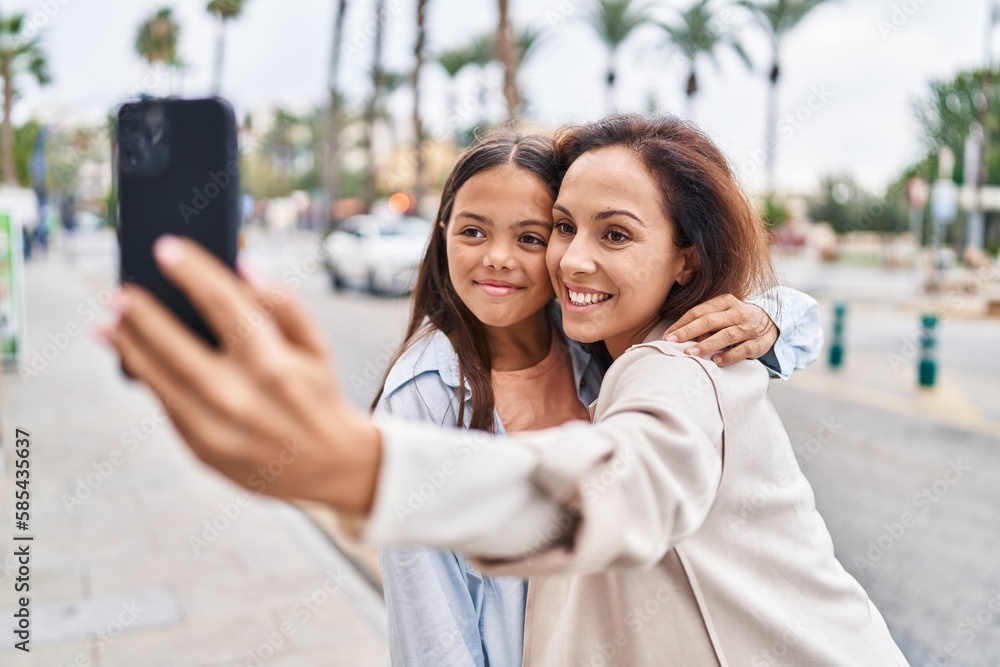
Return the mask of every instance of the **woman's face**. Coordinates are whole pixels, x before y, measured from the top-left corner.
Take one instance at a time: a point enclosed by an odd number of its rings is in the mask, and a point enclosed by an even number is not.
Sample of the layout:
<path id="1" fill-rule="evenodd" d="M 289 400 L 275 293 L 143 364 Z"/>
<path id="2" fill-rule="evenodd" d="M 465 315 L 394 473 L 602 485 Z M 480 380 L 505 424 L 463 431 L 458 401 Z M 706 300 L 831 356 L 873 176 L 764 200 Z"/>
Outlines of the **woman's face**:
<path id="1" fill-rule="evenodd" d="M 682 250 L 675 246 L 673 225 L 663 213 L 659 188 L 639 158 L 622 146 L 594 150 L 581 155 L 569 168 L 553 207 L 554 226 L 547 253 L 548 271 L 562 308 L 564 330 L 569 337 L 582 342 L 604 341 L 615 358 L 633 344 L 640 342 L 659 320 L 659 313 L 674 282 L 686 284 L 693 276 L 696 257 L 693 248 Z"/>
<path id="2" fill-rule="evenodd" d="M 457 193 L 446 231 L 447 254 L 450 278 L 460 299 L 484 325 L 501 328 L 512 326 L 538 314 L 553 297 L 552 287 L 546 267 L 545 250 L 551 233 L 553 196 L 537 177 L 522 168 L 503 166 L 477 174 L 464 183 Z"/>

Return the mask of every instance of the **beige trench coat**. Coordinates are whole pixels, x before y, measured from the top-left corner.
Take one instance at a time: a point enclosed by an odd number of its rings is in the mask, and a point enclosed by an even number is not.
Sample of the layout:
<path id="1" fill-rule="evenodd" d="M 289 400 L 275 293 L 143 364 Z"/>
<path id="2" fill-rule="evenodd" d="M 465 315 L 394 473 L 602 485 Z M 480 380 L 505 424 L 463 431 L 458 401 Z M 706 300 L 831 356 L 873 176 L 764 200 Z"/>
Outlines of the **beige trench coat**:
<path id="1" fill-rule="evenodd" d="M 874 666 L 907 664 L 866 592 L 836 561 L 832 541 L 779 418 L 767 395 L 767 372 L 757 361 L 744 361 L 725 368 L 684 354 L 685 345 L 658 340 L 667 325 L 662 322 L 641 345 L 634 346 L 613 364 L 591 409 L 594 426 L 577 423 L 503 439 L 470 431 L 444 431 L 412 422 L 383 422 L 383 455 L 374 507 L 363 529 L 363 539 L 376 544 L 419 544 L 453 548 L 478 557 L 475 563 L 491 574 L 531 576 L 525 630 L 524 667 L 675 665 L 768 666 Z"/>

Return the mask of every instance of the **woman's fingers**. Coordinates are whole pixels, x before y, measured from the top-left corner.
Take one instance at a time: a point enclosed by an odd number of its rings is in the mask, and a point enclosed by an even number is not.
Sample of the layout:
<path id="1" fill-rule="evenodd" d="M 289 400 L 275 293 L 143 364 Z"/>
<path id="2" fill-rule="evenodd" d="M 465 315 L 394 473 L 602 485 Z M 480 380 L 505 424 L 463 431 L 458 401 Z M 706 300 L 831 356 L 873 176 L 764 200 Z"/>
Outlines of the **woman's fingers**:
<path id="1" fill-rule="evenodd" d="M 195 242 L 181 237 L 163 236 L 154 244 L 154 254 L 163 274 L 184 293 L 223 345 L 232 352 L 264 351 L 273 347 L 280 335 L 271 321 L 260 312 L 252 297 L 230 269 Z"/>
<path id="2" fill-rule="evenodd" d="M 199 458 L 235 481 L 246 485 L 246 475 L 239 475 L 261 456 L 260 434 L 290 431 L 293 425 L 281 414 L 274 414 L 272 400 L 254 403 L 249 397 L 263 395 L 253 391 L 249 375 L 232 372 L 239 362 L 233 359 L 224 360 L 214 353 L 168 313 L 164 312 L 162 318 L 149 314 L 163 308 L 152 295 L 129 285 L 123 314 L 117 325 L 100 329 L 100 334 L 117 352 L 128 371 L 139 381 L 145 383 L 168 409 L 169 417 L 178 431 Z M 248 431 L 257 434 L 257 439 L 245 436 Z"/>
<path id="3" fill-rule="evenodd" d="M 140 340 L 136 332 L 126 324 L 99 328 L 99 333 L 117 352 L 125 368 L 138 380 L 146 384 L 164 405 L 172 411 L 183 407 L 182 401 L 187 391 L 186 384 L 168 371 L 163 362 L 150 352 L 149 348 Z"/>
<path id="4" fill-rule="evenodd" d="M 217 358 L 204 360 L 201 372 L 209 375 L 199 377 L 193 373 L 183 377 L 178 371 L 187 364 L 175 363 L 182 356 L 169 351 L 165 354 L 149 342 L 161 336 L 163 340 L 180 340 L 176 332 L 159 334 L 151 338 L 144 336 L 136 327 L 136 318 L 128 319 L 124 315 L 117 326 L 100 329 L 100 334 L 117 352 L 127 370 L 138 380 L 146 384 L 166 408 L 170 419 L 179 432 L 191 446 L 200 459 L 207 462 L 217 460 L 221 451 L 212 448 L 225 442 L 216 410 L 210 405 L 213 394 L 204 390 L 221 382 L 216 370 L 219 366 Z M 174 321 L 173 326 L 183 328 L 182 334 L 194 338 L 180 323 Z M 135 298 L 126 306 L 125 315 L 133 311 Z M 207 351 L 199 338 L 193 342 Z M 212 431 L 206 438 L 206 429 Z M 153 299 L 148 293 L 145 298 Z"/>
<path id="5" fill-rule="evenodd" d="M 139 286 L 125 284 L 117 296 L 120 319 L 119 329 L 124 328 L 137 339 L 130 348 L 133 356 L 142 355 L 144 367 L 159 375 L 169 375 L 178 384 L 186 387 L 197 386 L 213 375 L 218 362 L 213 352 L 151 294 Z"/>
<path id="6" fill-rule="evenodd" d="M 325 340 L 321 332 L 302 306 L 292 295 L 285 291 L 270 285 L 266 279 L 241 256 L 237 261 L 237 271 L 253 294 L 259 307 L 266 313 L 272 316 L 286 338 L 291 342 L 306 349 L 314 355 L 325 355 L 327 352 Z"/>
<path id="7" fill-rule="evenodd" d="M 300 302 L 292 294 L 276 289 L 272 291 L 275 296 L 273 315 L 282 331 L 288 339 L 310 351 L 313 355 L 326 356 L 327 352 L 326 343 L 322 333 Z"/>

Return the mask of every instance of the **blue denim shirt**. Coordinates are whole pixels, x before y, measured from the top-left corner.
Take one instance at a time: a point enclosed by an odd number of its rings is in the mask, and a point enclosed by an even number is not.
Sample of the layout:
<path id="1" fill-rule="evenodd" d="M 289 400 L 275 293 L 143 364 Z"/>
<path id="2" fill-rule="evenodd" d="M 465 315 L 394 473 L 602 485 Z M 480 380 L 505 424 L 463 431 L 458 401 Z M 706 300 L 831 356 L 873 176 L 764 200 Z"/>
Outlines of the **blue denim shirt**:
<path id="1" fill-rule="evenodd" d="M 523 635 L 527 582 L 518 578 L 485 576 L 460 554 L 445 550 L 417 547 L 380 548 L 379 553 L 389 625 L 389 665 L 395 667 L 515 667 L 522 663 Z M 460 386 L 457 356 L 447 336 L 427 325 L 428 333 L 410 345 L 389 371 L 375 414 L 451 426 L 459 425 L 457 392 Z M 781 335 L 773 348 L 761 359 L 774 377 L 787 378 L 793 370 L 804 367 L 819 357 L 822 341 L 818 304 L 808 295 L 786 288 L 777 288 L 752 301 L 763 308 L 777 325 Z M 590 353 L 588 346 L 567 339 L 580 400 L 587 406 L 596 399 L 608 363 Z M 555 299 L 549 304 L 548 314 L 561 332 L 561 312 Z M 494 413 L 494 429 L 497 434 L 506 433 L 500 419 Z M 468 384 L 463 387 L 467 401 L 472 395 Z M 471 415 L 467 408 L 464 425 L 467 429 Z"/>

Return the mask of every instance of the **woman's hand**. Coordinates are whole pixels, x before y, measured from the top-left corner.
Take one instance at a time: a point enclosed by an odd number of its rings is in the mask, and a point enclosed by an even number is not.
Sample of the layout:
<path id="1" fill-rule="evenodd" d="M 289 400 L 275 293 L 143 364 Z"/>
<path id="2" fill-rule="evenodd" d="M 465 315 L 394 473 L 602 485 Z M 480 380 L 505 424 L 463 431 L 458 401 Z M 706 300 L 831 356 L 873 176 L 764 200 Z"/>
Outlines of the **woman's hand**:
<path id="1" fill-rule="evenodd" d="M 764 310 L 758 306 L 746 303 L 728 294 L 711 299 L 689 310 L 665 332 L 663 338 L 671 342 L 684 342 L 697 339 L 698 344 L 687 349 L 688 354 L 702 357 L 713 355 L 711 359 L 721 367 L 746 359 L 755 359 L 764 355 L 775 343 L 779 334 L 777 327 Z"/>
<path id="2" fill-rule="evenodd" d="M 194 241 L 164 236 L 157 241 L 154 252 L 162 273 L 186 295 L 221 343 L 218 351 L 205 344 L 148 292 L 137 285 L 124 285 L 117 296 L 118 322 L 98 332 L 116 349 L 129 373 L 150 387 L 167 409 L 172 422 L 198 458 L 238 484 L 269 495 L 322 501 L 348 511 L 366 511 L 372 503 L 379 464 L 380 438 L 378 430 L 345 402 L 338 385 L 322 335 L 293 296 L 281 290 L 266 287 L 242 269 L 243 281 Z"/>

